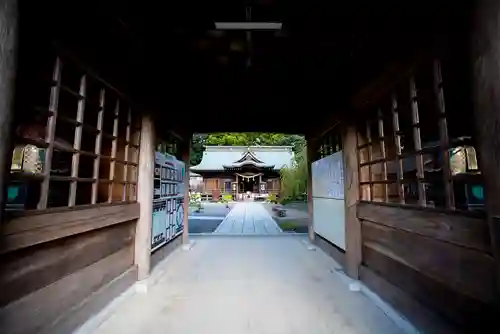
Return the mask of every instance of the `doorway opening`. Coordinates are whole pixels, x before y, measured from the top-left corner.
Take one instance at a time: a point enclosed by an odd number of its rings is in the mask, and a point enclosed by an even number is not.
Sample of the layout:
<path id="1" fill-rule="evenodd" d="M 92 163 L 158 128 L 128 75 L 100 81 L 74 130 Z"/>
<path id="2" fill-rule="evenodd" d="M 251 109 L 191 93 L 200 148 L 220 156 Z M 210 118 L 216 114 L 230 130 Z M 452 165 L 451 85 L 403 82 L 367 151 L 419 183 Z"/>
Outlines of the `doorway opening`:
<path id="1" fill-rule="evenodd" d="M 256 183 L 254 179 L 244 179 L 240 184 L 240 192 L 245 193 L 249 192 L 253 193 L 258 191 L 256 185 Z"/>

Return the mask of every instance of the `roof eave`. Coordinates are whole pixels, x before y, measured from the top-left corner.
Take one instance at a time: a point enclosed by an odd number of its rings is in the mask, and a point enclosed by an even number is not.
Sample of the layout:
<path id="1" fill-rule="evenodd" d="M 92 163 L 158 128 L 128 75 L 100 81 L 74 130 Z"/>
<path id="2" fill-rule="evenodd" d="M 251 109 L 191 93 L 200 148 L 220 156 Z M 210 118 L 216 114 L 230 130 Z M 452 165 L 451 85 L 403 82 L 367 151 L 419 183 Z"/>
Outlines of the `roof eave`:
<path id="1" fill-rule="evenodd" d="M 235 164 L 233 165 L 223 165 L 223 168 L 227 169 L 228 168 L 241 168 L 246 166 L 250 166 L 260 168 L 275 168 L 275 165 L 267 165 L 249 164 Z"/>

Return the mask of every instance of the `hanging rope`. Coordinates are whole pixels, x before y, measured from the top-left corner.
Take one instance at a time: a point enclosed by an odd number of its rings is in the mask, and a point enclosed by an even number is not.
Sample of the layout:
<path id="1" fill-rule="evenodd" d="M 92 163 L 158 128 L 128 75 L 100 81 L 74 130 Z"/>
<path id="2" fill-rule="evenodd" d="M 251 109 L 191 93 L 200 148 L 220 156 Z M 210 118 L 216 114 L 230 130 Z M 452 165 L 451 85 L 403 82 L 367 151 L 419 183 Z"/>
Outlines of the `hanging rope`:
<path id="1" fill-rule="evenodd" d="M 262 173 L 261 173 L 250 175 L 243 175 L 238 173 L 234 173 L 243 179 L 250 180 L 250 179 L 255 180 L 255 178 L 261 175 L 265 175 Z"/>

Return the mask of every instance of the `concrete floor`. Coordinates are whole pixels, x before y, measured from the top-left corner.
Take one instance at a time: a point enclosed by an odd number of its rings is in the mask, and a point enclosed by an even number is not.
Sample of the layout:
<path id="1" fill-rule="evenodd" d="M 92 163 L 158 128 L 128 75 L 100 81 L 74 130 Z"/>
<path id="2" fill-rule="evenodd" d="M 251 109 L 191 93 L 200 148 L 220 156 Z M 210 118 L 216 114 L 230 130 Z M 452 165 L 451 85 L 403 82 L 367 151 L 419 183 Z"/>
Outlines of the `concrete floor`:
<path id="1" fill-rule="evenodd" d="M 323 334 L 379 333 L 390 334 L 403 332 L 385 314 L 360 292 L 351 292 L 335 270 L 339 266 L 321 250 L 308 247 L 305 237 L 281 234 L 274 236 L 206 236 L 193 238 L 194 244 L 190 250 L 178 249 L 157 267 L 148 281 L 148 293 L 131 292 L 99 315 L 82 328 L 81 333 L 109 334 L 114 333 L 147 334 L 154 333 L 184 334 L 197 333 L 203 334 L 222 333 L 234 334 L 247 333 L 300 333 Z"/>
<path id="2" fill-rule="evenodd" d="M 262 204 L 257 202 L 240 202 L 235 204 L 233 208 L 214 232 L 214 234 L 245 235 L 259 235 L 280 234 L 282 231 Z"/>

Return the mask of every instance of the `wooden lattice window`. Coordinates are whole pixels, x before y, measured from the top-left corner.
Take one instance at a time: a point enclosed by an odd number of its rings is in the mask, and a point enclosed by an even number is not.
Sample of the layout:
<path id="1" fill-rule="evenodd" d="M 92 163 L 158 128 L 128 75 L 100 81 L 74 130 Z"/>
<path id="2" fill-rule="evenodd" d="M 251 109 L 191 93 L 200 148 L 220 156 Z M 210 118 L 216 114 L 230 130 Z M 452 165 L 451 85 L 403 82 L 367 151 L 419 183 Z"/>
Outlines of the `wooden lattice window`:
<path id="1" fill-rule="evenodd" d="M 163 136 L 164 137 L 157 136 L 156 151 L 161 153 L 168 154 L 175 156 L 177 159 L 181 159 L 181 154 L 180 150 L 179 139 L 171 133 L 167 131 Z M 157 129 L 157 133 L 159 133 L 161 129 Z"/>
<path id="2" fill-rule="evenodd" d="M 471 113 L 454 101 L 454 111 L 446 111 L 441 62 L 435 61 L 413 71 L 392 89 L 388 95 L 379 100 L 377 106 L 372 106 L 366 110 L 363 119 L 358 125 L 358 150 L 360 189 L 360 199 L 367 201 L 390 202 L 428 207 L 439 207 L 470 210 L 482 207 L 482 181 L 473 141 Z M 462 98 L 451 93 L 451 100 L 457 101 Z"/>
<path id="3" fill-rule="evenodd" d="M 115 89 L 81 67 L 57 57 L 50 80 L 45 76 L 42 81 L 37 76 L 37 93 L 27 92 L 31 104 L 22 103 L 26 116 L 16 122 L 15 141 L 8 188 L 8 199 L 6 209 L 11 210 L 38 209 L 89 204 L 136 201 L 137 195 L 137 175 L 138 171 L 140 124 L 129 101 Z M 48 88 L 47 93 L 43 93 L 44 86 Z"/>
<path id="4" fill-rule="evenodd" d="M 341 137 L 340 133 L 338 132 L 339 128 L 338 127 L 334 127 L 325 134 L 322 138 L 322 140 L 318 148 L 316 156 L 314 160 L 318 160 L 328 156 L 341 150 L 342 150 L 342 146 Z"/>

